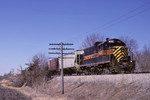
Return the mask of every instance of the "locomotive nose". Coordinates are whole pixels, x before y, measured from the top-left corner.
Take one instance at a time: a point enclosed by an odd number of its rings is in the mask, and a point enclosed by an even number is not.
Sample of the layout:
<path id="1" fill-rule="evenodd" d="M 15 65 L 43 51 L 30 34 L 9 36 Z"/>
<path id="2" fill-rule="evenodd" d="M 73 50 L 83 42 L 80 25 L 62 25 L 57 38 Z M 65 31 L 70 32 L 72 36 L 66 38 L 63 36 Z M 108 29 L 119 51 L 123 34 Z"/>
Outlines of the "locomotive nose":
<path id="1" fill-rule="evenodd" d="M 127 48 L 123 46 L 114 46 L 113 49 L 114 47 L 113 54 L 114 56 L 117 61 L 123 60 L 124 57 L 125 59 L 128 55 L 127 50 Z"/>

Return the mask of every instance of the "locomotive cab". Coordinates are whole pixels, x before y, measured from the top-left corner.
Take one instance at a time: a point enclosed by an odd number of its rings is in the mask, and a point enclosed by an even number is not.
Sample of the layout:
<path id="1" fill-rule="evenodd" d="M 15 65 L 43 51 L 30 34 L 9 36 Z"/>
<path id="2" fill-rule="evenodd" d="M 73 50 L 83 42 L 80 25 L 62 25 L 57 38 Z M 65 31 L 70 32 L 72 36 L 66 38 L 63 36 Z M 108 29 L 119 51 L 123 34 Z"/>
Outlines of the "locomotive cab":
<path id="1" fill-rule="evenodd" d="M 110 62 L 111 60 L 111 66 L 115 68 L 115 72 L 121 73 L 121 71 L 128 72 L 130 72 L 134 70 L 135 62 L 136 61 L 132 61 L 132 60 L 128 53 L 128 48 L 127 48 L 125 43 L 118 39 L 113 39 L 106 41 L 106 43 L 110 49 L 113 49 L 113 54 L 112 52 L 110 59 L 111 57 Z"/>
<path id="2" fill-rule="evenodd" d="M 125 44 L 125 43 L 118 39 L 112 39 L 107 41 L 103 44 L 105 44 L 105 48 L 110 49 L 108 50 L 112 49 L 113 51 L 113 53 L 111 55 L 111 60 L 114 60 L 118 62 L 125 62 L 130 61 L 130 56 L 128 56 L 128 49 Z"/>

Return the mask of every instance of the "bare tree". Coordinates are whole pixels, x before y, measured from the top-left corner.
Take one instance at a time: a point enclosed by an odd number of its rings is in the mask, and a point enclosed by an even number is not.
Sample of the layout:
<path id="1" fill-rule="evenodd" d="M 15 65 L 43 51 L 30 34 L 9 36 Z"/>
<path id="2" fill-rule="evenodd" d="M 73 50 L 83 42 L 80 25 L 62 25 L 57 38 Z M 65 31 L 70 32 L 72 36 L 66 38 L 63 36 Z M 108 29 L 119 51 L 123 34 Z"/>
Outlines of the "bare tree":
<path id="1" fill-rule="evenodd" d="M 132 52 L 137 52 L 138 46 L 137 41 L 128 37 L 129 36 L 120 36 L 120 41 L 121 39 Z"/>
<path id="2" fill-rule="evenodd" d="M 37 64 L 37 66 L 42 67 L 47 67 L 48 58 L 45 54 L 41 53 L 39 53 L 35 55 L 32 57 L 32 59 L 30 63 L 35 64 Z"/>
<path id="3" fill-rule="evenodd" d="M 82 44 L 81 48 L 83 49 L 86 48 L 93 46 L 95 42 L 102 41 L 104 40 L 104 35 L 96 34 L 92 34 L 87 36 L 86 37 L 83 43 Z"/>
<path id="4" fill-rule="evenodd" d="M 31 86 L 35 87 L 41 84 L 42 84 L 47 81 L 48 75 L 47 77 L 48 71 L 48 61 L 47 57 L 43 54 L 36 54 L 36 55 L 32 57 L 32 61 L 29 62 L 31 63 L 29 63 L 27 68 L 24 70 L 21 69 L 21 74 L 17 75 L 15 78 L 13 84 L 14 82 L 14 86 L 19 86 L 19 87 L 25 84 L 29 86 Z"/>
<path id="5" fill-rule="evenodd" d="M 150 63 L 150 44 L 149 46 L 145 45 L 144 48 L 144 50 L 140 52 L 138 52 L 137 56 L 138 54 L 137 59 L 137 63 L 139 67 L 138 71 L 143 72 L 150 72 L 150 65 L 149 67 Z"/>
<path id="6" fill-rule="evenodd" d="M 121 40 L 125 43 L 127 47 L 129 52 L 128 53 L 131 57 L 133 54 L 133 61 L 134 59 L 137 63 L 139 59 L 138 56 L 140 55 L 137 49 L 138 49 L 138 46 L 137 41 L 127 36 L 120 36 L 120 40 Z M 137 72 L 138 70 L 139 72 L 140 68 L 139 64 L 136 63 L 136 64 L 135 68 Z"/>

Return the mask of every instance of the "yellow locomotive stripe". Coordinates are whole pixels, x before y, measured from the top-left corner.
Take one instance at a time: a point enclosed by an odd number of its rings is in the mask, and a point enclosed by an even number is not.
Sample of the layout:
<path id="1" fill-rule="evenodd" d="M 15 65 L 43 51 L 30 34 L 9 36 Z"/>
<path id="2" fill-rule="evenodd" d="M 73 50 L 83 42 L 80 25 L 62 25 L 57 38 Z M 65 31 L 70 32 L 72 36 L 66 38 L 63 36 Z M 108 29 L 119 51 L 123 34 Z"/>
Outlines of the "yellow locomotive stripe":
<path id="1" fill-rule="evenodd" d="M 124 53 L 120 53 L 120 54 L 115 57 L 117 58 Z"/>
<path id="2" fill-rule="evenodd" d="M 122 58 L 128 56 L 123 52 L 119 54 L 119 55 L 115 58 L 119 60 Z"/>
<path id="3" fill-rule="evenodd" d="M 119 61 L 122 57 L 123 59 L 123 55 L 119 57 L 118 59 Z"/>
<path id="4" fill-rule="evenodd" d="M 122 58 L 127 56 L 128 55 L 127 50 L 127 48 L 123 46 L 117 46 L 113 47 L 115 48 L 113 53 L 115 58 L 118 60 L 120 60 Z"/>
<path id="5" fill-rule="evenodd" d="M 124 56 L 126 57 L 127 56 L 127 52 L 124 52 Z"/>
<path id="6" fill-rule="evenodd" d="M 121 46 L 115 50 L 114 53 L 115 54 L 119 49 L 120 51 Z"/>
<path id="7" fill-rule="evenodd" d="M 122 53 L 125 57 L 125 52 L 123 52 Z"/>
<path id="8" fill-rule="evenodd" d="M 124 51 L 124 56 L 126 57 L 128 55 L 127 50 L 124 46 L 123 53 Z"/>
<path id="9" fill-rule="evenodd" d="M 115 54 L 113 55 L 116 56 L 122 51 L 120 50 Z"/>
<path id="10" fill-rule="evenodd" d="M 123 53 L 121 53 L 115 58 L 118 59 L 121 57 L 121 58 L 124 57 Z"/>

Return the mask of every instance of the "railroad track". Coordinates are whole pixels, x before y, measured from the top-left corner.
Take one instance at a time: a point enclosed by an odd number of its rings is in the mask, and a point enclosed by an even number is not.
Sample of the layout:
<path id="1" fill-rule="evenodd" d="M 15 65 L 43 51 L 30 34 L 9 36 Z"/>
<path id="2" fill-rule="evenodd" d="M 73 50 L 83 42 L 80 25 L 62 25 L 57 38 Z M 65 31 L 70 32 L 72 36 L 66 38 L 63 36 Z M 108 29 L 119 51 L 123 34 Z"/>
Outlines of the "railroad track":
<path id="1" fill-rule="evenodd" d="M 118 85 L 123 83 L 127 84 L 126 83 L 130 84 L 131 82 L 131 84 L 134 83 L 138 83 L 139 85 L 142 84 L 140 85 L 145 86 L 149 85 L 150 81 L 149 79 L 150 77 L 150 73 L 133 73 L 129 74 L 113 74 L 97 75 L 89 75 L 73 76 L 65 76 L 64 79 L 66 83 L 69 82 L 77 82 L 81 83 L 90 82 L 106 82 L 106 81 L 110 83 L 114 83 Z M 53 79 L 51 80 L 57 80 L 59 82 L 61 81 L 61 77 L 59 76 L 60 77 L 56 77 Z"/>
<path id="2" fill-rule="evenodd" d="M 71 75 L 63 75 L 66 76 L 87 76 L 98 75 L 96 76 L 103 75 L 122 75 L 135 74 L 150 74 L 150 72 L 131 72 L 133 73 L 128 73 L 116 74 L 102 74 L 96 75 L 98 74 L 87 75 L 83 74 L 79 75 L 75 74 Z"/>

